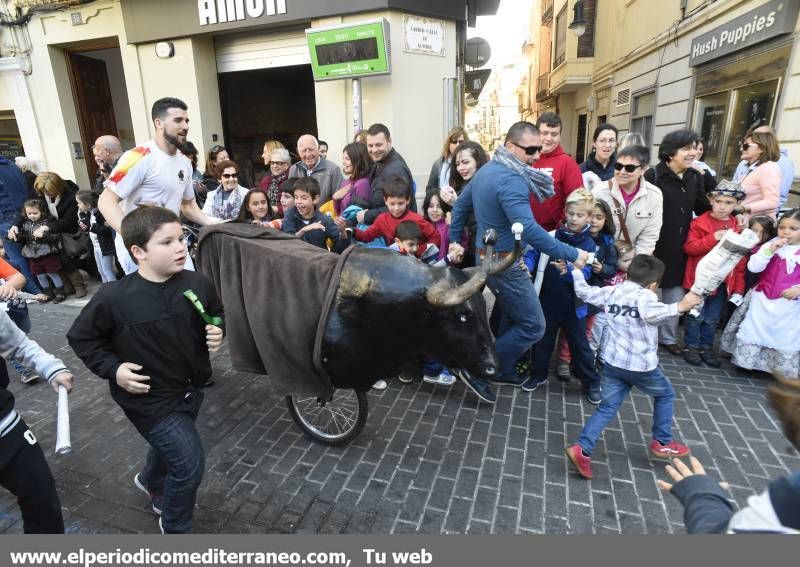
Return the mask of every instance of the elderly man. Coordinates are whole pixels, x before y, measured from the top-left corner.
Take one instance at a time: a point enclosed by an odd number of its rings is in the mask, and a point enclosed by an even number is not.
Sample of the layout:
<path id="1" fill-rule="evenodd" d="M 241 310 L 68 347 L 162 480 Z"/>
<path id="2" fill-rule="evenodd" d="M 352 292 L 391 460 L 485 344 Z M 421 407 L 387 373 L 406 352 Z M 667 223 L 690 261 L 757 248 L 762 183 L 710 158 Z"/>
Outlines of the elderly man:
<path id="1" fill-rule="evenodd" d="M 299 138 L 297 144 L 297 151 L 301 161 L 293 165 L 289 171 L 288 177 L 305 177 L 310 176 L 316 179 L 320 186 L 320 198 L 317 206 L 321 205 L 330 200 L 334 192 L 340 188 L 344 181 L 343 175 L 339 167 L 333 163 L 321 157 L 319 142 L 313 135 L 307 134 Z"/>
<path id="2" fill-rule="evenodd" d="M 123 152 L 120 141 L 117 137 L 110 135 L 99 136 L 92 148 L 94 159 L 99 168 L 93 186 L 92 191 L 99 195 L 103 190 L 103 185 L 109 175 L 116 165 Z"/>

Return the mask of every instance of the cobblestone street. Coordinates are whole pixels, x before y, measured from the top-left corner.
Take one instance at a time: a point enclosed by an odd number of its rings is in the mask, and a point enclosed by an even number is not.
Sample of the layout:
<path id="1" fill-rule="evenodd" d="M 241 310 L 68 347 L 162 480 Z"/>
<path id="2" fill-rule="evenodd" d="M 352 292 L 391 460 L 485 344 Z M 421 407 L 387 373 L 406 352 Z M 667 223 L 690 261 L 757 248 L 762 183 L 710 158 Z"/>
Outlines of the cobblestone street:
<path id="1" fill-rule="evenodd" d="M 593 456 L 594 479 L 588 482 L 569 469 L 563 448 L 575 438 L 594 407 L 580 399 L 576 381 L 565 386 L 554 380 L 533 394 L 509 387 L 500 389 L 496 406 L 481 403 L 459 383 L 450 388 L 392 382 L 386 391 L 369 393 L 369 418 L 361 435 L 346 448 L 328 448 L 309 441 L 291 420 L 284 400 L 271 393 L 268 379 L 232 371 L 225 350 L 214 359 L 217 384 L 208 390 L 198 423 L 207 453 L 206 472 L 198 497 L 194 526 L 195 533 L 678 533 L 683 530 L 680 504 L 657 488 L 656 478 L 665 478 L 663 464 L 648 457 L 652 407 L 649 398 L 636 393 L 623 405 L 619 418 L 606 431 Z M 41 443 L 57 481 L 68 533 L 158 532 L 157 519 L 131 480 L 143 463 L 146 444 L 111 399 L 106 384 L 89 373 L 69 350 L 64 336 L 78 309 L 74 300 L 60 306 L 31 306 L 32 337 L 65 361 L 76 374 L 76 389 L 70 398 L 73 454 L 54 456 L 56 396 L 42 381 L 26 387 L 10 369 L 17 407 Z M 676 433 L 714 476 L 730 483 L 732 497 L 741 505 L 750 494 L 765 489 L 769 479 L 800 467 L 800 458 L 785 439 L 765 402 L 766 378 L 738 375 L 728 363 L 720 370 L 688 367 L 682 360 L 662 352 L 662 365 L 676 388 Z M 17 504 L 7 491 L 0 492 L 0 533 L 22 533 Z"/>

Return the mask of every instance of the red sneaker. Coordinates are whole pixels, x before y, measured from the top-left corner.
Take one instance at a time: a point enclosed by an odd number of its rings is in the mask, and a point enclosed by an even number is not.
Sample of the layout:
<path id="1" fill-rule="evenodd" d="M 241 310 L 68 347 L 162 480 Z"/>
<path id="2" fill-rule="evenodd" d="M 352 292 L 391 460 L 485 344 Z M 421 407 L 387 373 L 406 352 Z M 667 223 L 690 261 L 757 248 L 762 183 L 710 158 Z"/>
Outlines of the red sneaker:
<path id="1" fill-rule="evenodd" d="M 577 444 L 575 444 L 565 449 L 566 454 L 581 476 L 590 480 L 593 476 L 591 468 L 591 458 L 583 454 L 582 448 Z"/>
<path id="2" fill-rule="evenodd" d="M 686 446 L 673 440 L 669 444 L 665 445 L 654 439 L 650 443 L 649 448 L 651 455 L 657 458 L 668 459 L 679 457 L 684 457 L 690 453 L 690 449 Z"/>

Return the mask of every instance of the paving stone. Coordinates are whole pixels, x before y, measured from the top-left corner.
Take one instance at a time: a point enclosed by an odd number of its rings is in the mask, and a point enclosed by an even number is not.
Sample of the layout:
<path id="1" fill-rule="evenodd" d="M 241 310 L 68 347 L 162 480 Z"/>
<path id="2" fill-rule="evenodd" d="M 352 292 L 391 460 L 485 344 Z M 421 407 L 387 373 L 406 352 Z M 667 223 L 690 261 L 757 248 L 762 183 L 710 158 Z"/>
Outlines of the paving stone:
<path id="1" fill-rule="evenodd" d="M 656 488 L 656 479 L 666 478 L 662 462 L 651 460 L 646 449 L 652 426 L 652 401 L 635 391 L 601 437 L 592 457 L 594 478 L 588 482 L 569 468 L 562 449 L 576 438 L 594 408 L 581 399 L 577 384 L 551 383 L 532 394 L 509 388 L 500 389 L 496 406 L 481 403 L 460 384 L 449 388 L 430 388 L 420 383 L 407 386 L 393 380 L 386 391 L 369 393 L 370 413 L 365 431 L 346 447 L 325 447 L 306 438 L 291 419 L 282 397 L 273 394 L 266 379 L 231 370 L 227 347 L 212 358 L 218 385 L 208 391 L 197 425 L 206 449 L 207 470 L 198 494 L 194 531 L 205 533 L 682 533 L 682 505 Z M 60 494 L 67 530 L 71 533 L 156 533 L 158 527 L 145 496 L 133 487 L 131 479 L 142 468 L 147 445 L 110 398 L 105 382 L 90 375 L 66 345 L 64 334 L 79 310 L 66 304 L 31 307 L 34 339 L 74 368 L 81 395 L 72 401 L 73 453 L 67 458 L 47 455 Z M 727 361 L 721 370 L 689 368 L 681 358 L 662 353 L 662 364 L 676 389 L 675 437 L 688 444 L 712 476 L 731 482 L 731 497 L 740 505 L 775 478 L 800 467 L 800 456 L 786 441 L 764 395 L 770 380 L 735 373 Z M 55 429 L 51 395 L 43 384 L 25 387 L 15 379 L 10 386 L 19 407 L 45 449 L 53 446 Z M 22 527 L 15 499 L 0 490 L 0 533 L 21 533 Z"/>

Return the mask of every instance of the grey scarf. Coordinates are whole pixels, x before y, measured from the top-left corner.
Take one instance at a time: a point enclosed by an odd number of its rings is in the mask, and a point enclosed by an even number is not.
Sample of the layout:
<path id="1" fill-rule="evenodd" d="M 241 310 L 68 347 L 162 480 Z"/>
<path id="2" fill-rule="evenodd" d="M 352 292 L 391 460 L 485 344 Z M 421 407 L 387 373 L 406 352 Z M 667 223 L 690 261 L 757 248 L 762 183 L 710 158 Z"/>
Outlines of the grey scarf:
<path id="1" fill-rule="evenodd" d="M 528 186 L 530 192 L 540 203 L 551 197 L 555 194 L 553 180 L 550 176 L 524 163 L 504 147 L 500 146 L 495 150 L 493 160 L 507 167 L 524 178 Z"/>

